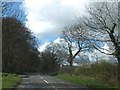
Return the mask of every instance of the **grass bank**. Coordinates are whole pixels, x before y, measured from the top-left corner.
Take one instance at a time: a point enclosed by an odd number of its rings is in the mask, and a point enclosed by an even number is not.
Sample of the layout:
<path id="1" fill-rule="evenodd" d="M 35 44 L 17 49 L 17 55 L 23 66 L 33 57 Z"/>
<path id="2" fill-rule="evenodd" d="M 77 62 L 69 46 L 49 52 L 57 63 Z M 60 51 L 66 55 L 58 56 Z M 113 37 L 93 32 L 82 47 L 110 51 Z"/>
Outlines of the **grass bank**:
<path id="1" fill-rule="evenodd" d="M 19 81 L 20 83 L 21 79 L 18 75 L 14 74 L 3 73 L 2 76 L 2 87 L 3 89 L 1 90 L 4 90 L 4 88 L 11 88 L 15 87 L 18 83 Z"/>
<path id="2" fill-rule="evenodd" d="M 74 84 L 86 86 L 90 88 L 117 88 L 114 86 L 112 86 L 104 82 L 99 81 L 93 78 L 84 76 L 78 76 L 67 74 L 59 74 L 54 77 L 56 77 L 60 79 L 61 79 L 74 83 Z"/>

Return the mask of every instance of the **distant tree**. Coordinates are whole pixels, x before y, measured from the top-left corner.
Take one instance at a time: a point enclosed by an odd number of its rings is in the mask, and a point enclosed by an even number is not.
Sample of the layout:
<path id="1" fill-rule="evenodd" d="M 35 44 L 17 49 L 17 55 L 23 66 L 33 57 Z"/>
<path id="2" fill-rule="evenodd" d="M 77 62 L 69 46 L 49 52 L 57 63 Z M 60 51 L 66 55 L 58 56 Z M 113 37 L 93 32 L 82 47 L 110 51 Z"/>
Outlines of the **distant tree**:
<path id="1" fill-rule="evenodd" d="M 86 65 L 90 63 L 89 57 L 86 55 L 77 55 L 79 56 L 78 60 L 78 64 L 81 65 Z"/>
<path id="2" fill-rule="evenodd" d="M 49 72 L 57 72 L 58 70 L 59 65 L 56 57 L 56 54 L 53 53 L 48 51 L 45 51 L 41 53 L 41 68 L 42 72 L 46 73 Z"/>
<path id="3" fill-rule="evenodd" d="M 46 48 L 43 52 L 42 51 L 40 56 L 41 60 L 42 72 L 55 72 L 59 70 L 60 63 L 61 65 L 64 59 L 65 61 L 66 57 L 66 53 L 67 53 L 63 47 L 59 44 L 57 43 L 52 42 L 50 43 L 46 46 Z"/>
<path id="4" fill-rule="evenodd" d="M 44 51 L 48 51 L 54 54 L 55 54 L 55 56 L 57 60 L 59 63 L 60 64 L 62 64 L 63 60 L 66 60 L 67 56 L 67 51 L 61 44 L 52 42 L 46 46 L 46 50 Z"/>

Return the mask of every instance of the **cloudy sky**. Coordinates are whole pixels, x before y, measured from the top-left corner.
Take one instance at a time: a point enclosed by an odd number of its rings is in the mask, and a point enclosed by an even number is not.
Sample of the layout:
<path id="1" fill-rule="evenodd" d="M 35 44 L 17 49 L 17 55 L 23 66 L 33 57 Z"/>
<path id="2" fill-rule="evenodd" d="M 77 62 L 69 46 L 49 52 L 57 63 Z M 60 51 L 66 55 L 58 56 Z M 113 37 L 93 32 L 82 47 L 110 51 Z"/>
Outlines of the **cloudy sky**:
<path id="1" fill-rule="evenodd" d="M 37 38 L 40 43 L 39 50 L 42 51 L 46 48 L 44 47 L 47 46 L 50 42 L 51 41 L 59 43 L 61 43 L 60 40 L 61 42 L 60 34 L 63 29 L 64 31 L 64 27 L 69 25 L 75 22 L 77 16 L 78 17 L 86 14 L 85 7 L 86 6 L 87 6 L 89 2 L 88 1 L 90 0 L 19 0 L 17 1 L 22 1 L 23 3 L 20 7 L 24 12 L 26 15 L 27 22 L 26 20 L 25 22 L 26 26 L 30 29 Z M 99 54 L 102 58 L 103 54 L 100 55 L 101 54 L 97 51 L 94 52 Z M 108 46 L 103 46 L 106 48 L 108 48 Z"/>
<path id="2" fill-rule="evenodd" d="M 29 27 L 34 34 L 42 43 L 46 42 L 53 41 L 59 37 L 61 31 L 65 29 L 63 28 L 67 25 L 69 25 L 75 21 L 75 17 L 78 16 L 85 14 L 85 7 L 84 7 L 87 2 L 87 0 L 85 3 L 85 0 L 38 0 L 24 0 L 23 6 L 24 10 L 27 15 L 27 20 L 29 21 L 26 21 L 26 26 Z"/>
<path id="3" fill-rule="evenodd" d="M 38 0 L 24 0 L 23 6 L 23 10 L 24 10 L 27 16 L 26 26 L 31 29 L 31 30 L 40 42 L 41 43 L 39 47 L 39 51 L 44 51 L 46 46 L 51 42 L 49 41 L 58 42 L 56 43 L 61 43 L 61 41 L 60 34 L 63 29 L 64 31 L 64 27 L 71 24 L 75 22 L 77 16 L 78 17 L 86 14 L 85 7 L 89 4 L 88 0 Z M 99 52 L 95 50 L 95 53 L 99 53 L 99 57 L 104 57 L 109 58 Z M 108 46 L 106 45 L 102 47 L 108 48 Z"/>

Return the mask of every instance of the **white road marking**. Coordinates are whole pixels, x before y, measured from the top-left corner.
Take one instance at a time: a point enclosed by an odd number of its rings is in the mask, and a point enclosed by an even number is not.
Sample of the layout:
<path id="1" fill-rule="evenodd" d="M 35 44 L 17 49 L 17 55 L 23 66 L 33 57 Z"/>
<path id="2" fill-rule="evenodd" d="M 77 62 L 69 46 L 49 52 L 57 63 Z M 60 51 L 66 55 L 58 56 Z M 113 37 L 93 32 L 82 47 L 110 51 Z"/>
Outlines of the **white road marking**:
<path id="1" fill-rule="evenodd" d="M 42 80 L 46 83 L 49 84 L 49 82 L 45 80 Z"/>
<path id="2" fill-rule="evenodd" d="M 40 78 L 43 79 L 43 77 Z"/>
<path id="3" fill-rule="evenodd" d="M 49 82 L 43 79 L 43 77 L 40 78 L 46 83 L 49 84 Z M 51 87 L 55 89 L 55 90 L 59 90 L 56 88 L 54 88 L 56 87 L 52 85 Z"/>
<path id="4" fill-rule="evenodd" d="M 50 86 L 56 90 L 57 90 L 59 89 L 55 88 L 55 86 Z"/>

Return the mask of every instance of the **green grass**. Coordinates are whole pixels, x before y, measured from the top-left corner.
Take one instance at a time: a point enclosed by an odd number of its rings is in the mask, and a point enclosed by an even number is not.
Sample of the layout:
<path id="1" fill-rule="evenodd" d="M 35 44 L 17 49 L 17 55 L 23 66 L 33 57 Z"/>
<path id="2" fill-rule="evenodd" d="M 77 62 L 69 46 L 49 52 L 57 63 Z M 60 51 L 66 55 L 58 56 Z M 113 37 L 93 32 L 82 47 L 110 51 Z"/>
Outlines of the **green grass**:
<path id="1" fill-rule="evenodd" d="M 19 81 L 20 83 L 21 78 L 16 75 L 17 74 L 12 74 L 4 73 L 2 76 L 2 88 L 11 88 L 15 87 L 18 83 Z"/>
<path id="2" fill-rule="evenodd" d="M 0 90 L 2 89 L 2 73 L 0 71 Z"/>
<path id="3" fill-rule="evenodd" d="M 90 88 L 115 88 L 115 87 L 108 84 L 94 79 L 94 78 L 83 76 L 73 76 L 75 75 L 72 76 L 68 74 L 59 74 L 54 77 L 56 77 L 60 79 L 62 79 L 76 84 L 86 86 Z"/>

